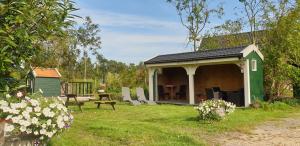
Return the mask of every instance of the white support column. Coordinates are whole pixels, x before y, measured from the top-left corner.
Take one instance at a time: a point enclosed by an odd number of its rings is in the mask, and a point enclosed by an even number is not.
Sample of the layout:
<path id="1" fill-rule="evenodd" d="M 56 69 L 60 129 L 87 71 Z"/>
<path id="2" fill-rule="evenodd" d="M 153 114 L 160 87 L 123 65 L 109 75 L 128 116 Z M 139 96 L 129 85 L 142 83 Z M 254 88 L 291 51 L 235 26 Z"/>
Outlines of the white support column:
<path id="1" fill-rule="evenodd" d="M 250 78 L 249 63 L 249 59 L 247 59 L 244 63 L 244 69 L 243 67 L 244 77 L 244 89 L 245 107 L 247 107 L 251 104 L 250 89 Z"/>
<path id="2" fill-rule="evenodd" d="M 154 71 L 156 71 L 152 68 L 150 68 L 148 69 L 149 81 L 149 99 L 150 101 L 154 101 L 154 86 L 153 81 Z"/>
<path id="3" fill-rule="evenodd" d="M 186 66 L 188 67 L 184 67 L 186 71 L 189 78 L 189 104 L 195 104 L 195 99 L 194 84 L 194 78 L 195 72 L 197 68 L 197 66 Z"/>

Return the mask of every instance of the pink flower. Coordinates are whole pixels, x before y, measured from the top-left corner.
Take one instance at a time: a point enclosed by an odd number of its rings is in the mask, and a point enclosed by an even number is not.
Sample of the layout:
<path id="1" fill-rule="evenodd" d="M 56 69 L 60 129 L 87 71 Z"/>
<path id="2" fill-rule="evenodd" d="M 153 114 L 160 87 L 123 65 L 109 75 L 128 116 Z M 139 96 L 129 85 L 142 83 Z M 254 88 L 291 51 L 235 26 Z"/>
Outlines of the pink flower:
<path id="1" fill-rule="evenodd" d="M 23 94 L 20 90 L 17 94 L 18 99 L 19 98 L 23 97 Z"/>

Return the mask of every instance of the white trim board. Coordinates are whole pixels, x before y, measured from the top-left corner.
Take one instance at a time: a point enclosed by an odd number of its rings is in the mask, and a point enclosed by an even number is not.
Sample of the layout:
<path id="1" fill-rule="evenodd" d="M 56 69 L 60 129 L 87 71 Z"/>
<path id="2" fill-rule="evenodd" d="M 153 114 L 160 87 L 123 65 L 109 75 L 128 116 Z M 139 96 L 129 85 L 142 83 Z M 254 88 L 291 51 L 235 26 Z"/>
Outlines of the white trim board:
<path id="1" fill-rule="evenodd" d="M 244 57 L 248 56 L 251 52 L 255 51 L 263 61 L 264 59 L 264 57 L 262 53 L 261 53 L 256 45 L 252 44 L 253 45 L 250 45 L 240 52 L 243 54 L 243 58 Z"/>
<path id="2" fill-rule="evenodd" d="M 241 60 L 237 57 L 230 57 L 232 58 L 227 58 L 211 59 L 204 60 L 192 61 L 177 62 L 167 63 L 163 63 L 151 64 L 147 64 L 146 67 L 176 67 L 180 66 L 181 68 L 184 65 L 194 65 L 196 64 L 201 65 L 218 64 L 224 64 L 231 63 Z"/>

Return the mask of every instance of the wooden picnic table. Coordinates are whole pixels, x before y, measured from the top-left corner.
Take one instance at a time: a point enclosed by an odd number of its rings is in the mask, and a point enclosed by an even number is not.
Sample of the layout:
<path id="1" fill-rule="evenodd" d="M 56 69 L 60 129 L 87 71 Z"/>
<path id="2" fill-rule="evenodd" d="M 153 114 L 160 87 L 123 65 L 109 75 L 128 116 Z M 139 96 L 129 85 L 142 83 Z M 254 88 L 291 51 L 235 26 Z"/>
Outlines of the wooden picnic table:
<path id="1" fill-rule="evenodd" d="M 85 103 L 81 102 L 78 102 L 77 97 L 77 95 L 75 94 L 66 94 L 67 99 L 65 104 L 67 108 L 70 104 L 70 100 L 69 102 L 70 98 L 74 98 L 75 102 L 75 103 L 79 108 L 82 113 L 82 109 L 81 106 Z"/>
<path id="2" fill-rule="evenodd" d="M 98 93 L 99 99 L 99 100 L 94 102 L 96 105 L 97 103 L 97 108 L 99 109 L 101 104 L 108 104 L 112 106 L 113 110 L 115 110 L 114 104 L 115 106 L 116 102 L 116 101 L 111 100 L 110 95 L 112 94 L 106 93 L 100 93 L 99 95 Z M 106 100 L 102 100 L 105 98 L 106 98 Z"/>

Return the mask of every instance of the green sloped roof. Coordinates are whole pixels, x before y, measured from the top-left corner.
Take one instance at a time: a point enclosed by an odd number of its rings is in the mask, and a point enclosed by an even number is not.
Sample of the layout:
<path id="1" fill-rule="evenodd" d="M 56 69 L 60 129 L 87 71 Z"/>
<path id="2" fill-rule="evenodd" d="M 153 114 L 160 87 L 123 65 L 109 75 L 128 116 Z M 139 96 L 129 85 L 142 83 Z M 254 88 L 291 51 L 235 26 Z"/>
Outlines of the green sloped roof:
<path id="1" fill-rule="evenodd" d="M 246 32 L 242 33 L 232 34 L 226 35 L 214 36 L 203 38 L 201 42 L 200 49 L 200 50 L 207 49 L 227 48 L 230 48 L 243 46 L 247 46 L 251 44 L 251 33 L 249 32 Z M 257 40 L 256 41 L 258 45 L 262 40 L 266 33 L 264 30 L 260 30 L 262 31 L 256 31 Z"/>

